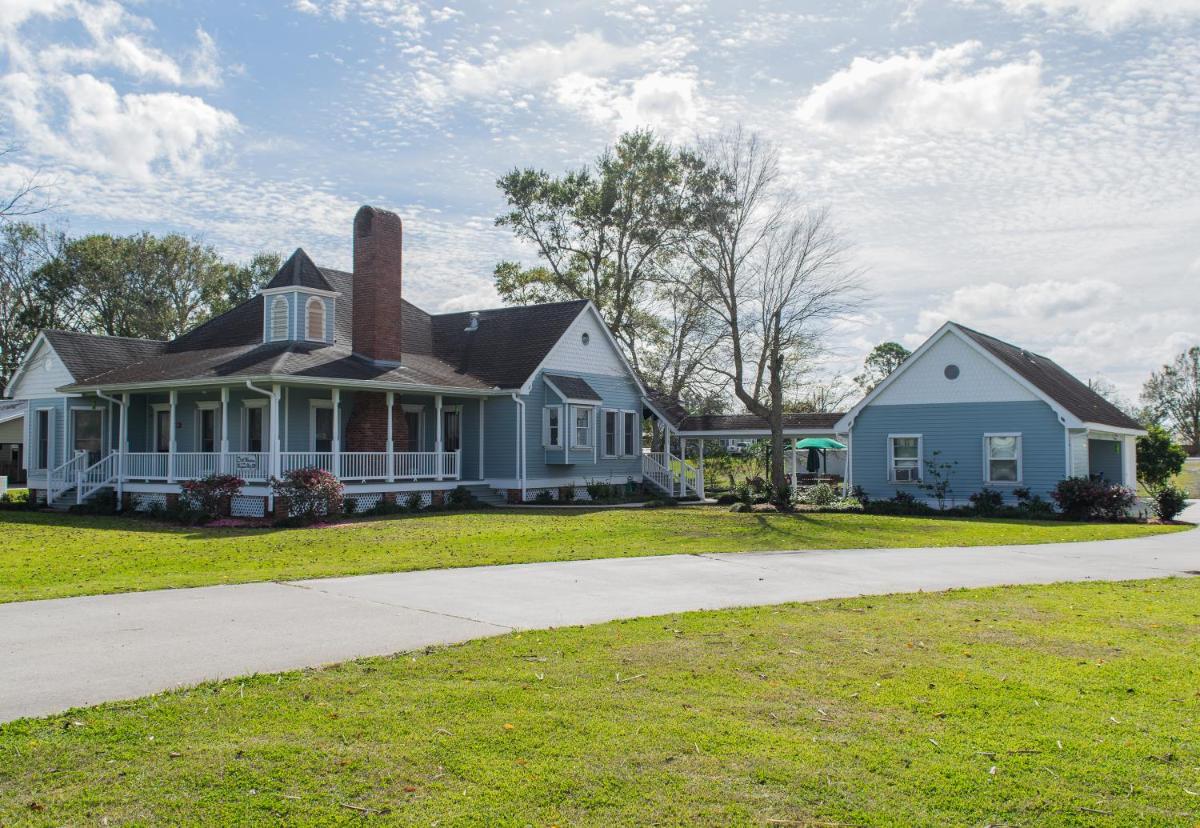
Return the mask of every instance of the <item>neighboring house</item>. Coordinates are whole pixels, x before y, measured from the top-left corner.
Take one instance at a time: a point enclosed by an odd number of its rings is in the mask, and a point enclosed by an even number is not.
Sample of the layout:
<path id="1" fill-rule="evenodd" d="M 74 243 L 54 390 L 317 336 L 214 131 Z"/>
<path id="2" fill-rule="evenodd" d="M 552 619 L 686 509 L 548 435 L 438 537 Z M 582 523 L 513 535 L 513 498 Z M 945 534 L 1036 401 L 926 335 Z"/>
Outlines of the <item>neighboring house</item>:
<path id="1" fill-rule="evenodd" d="M 591 302 L 581 301 L 430 315 L 402 298 L 402 226 L 395 214 L 363 206 L 353 220 L 353 273 L 319 267 L 299 248 L 258 296 L 167 343 L 49 331 L 39 335 L 10 384 L 9 394 L 28 405 L 25 460 L 31 489 L 60 503 L 81 501 L 106 487 L 122 493 L 124 505 L 144 508 L 180 493 L 180 482 L 220 471 L 238 474 L 249 484 L 233 506 L 239 514 L 260 515 L 273 507 L 268 480 L 295 468 L 321 466 L 339 476 L 361 510 L 385 498 L 435 500 L 461 484 L 487 499 L 529 499 L 540 489 L 576 488 L 582 495 L 587 482 L 642 480 L 642 424 L 645 392 Z"/>
<path id="2" fill-rule="evenodd" d="M 1011 503 L 1014 491 L 1022 487 L 1045 498 L 1066 477 L 1097 476 L 1132 488 L 1136 482 L 1136 437 L 1145 433 L 1139 424 L 1050 359 L 953 322 L 946 323 L 889 376 L 838 421 L 835 429 L 848 445 L 847 487 L 860 486 L 871 498 L 888 498 L 903 490 L 930 500 L 926 485 L 933 482 L 930 465 L 947 464 L 954 502 L 962 502 L 984 487 L 1002 492 Z"/>
<path id="3" fill-rule="evenodd" d="M 0 400 L 0 477 L 6 478 L 8 485 L 23 484 L 25 480 L 23 461 L 25 416 L 25 403 L 21 401 Z"/>

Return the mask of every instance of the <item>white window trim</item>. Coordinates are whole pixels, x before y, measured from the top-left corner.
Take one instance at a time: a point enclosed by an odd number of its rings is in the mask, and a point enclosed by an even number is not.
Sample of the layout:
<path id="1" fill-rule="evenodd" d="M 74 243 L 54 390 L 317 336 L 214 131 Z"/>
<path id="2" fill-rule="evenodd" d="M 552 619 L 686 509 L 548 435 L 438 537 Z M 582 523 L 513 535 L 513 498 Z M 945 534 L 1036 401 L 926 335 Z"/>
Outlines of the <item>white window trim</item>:
<path id="1" fill-rule="evenodd" d="M 304 305 L 304 317 L 303 321 L 306 340 L 323 342 L 327 341 L 326 332 L 328 325 L 328 309 L 325 302 L 322 298 L 315 296 L 309 296 Z M 314 337 L 310 328 L 310 309 L 315 302 L 321 308 L 321 329 L 318 336 Z"/>
<path id="2" fill-rule="evenodd" d="M 985 483 L 1001 486 L 1020 486 L 1023 482 L 1023 438 L 1021 432 L 993 432 L 995 433 L 984 433 L 982 442 L 983 462 L 983 479 Z M 991 459 L 989 451 L 989 439 L 995 437 L 1015 437 L 1017 441 L 1016 446 L 1016 460 L 1017 470 L 1016 481 L 996 481 L 991 479 Z"/>
<path id="3" fill-rule="evenodd" d="M 569 443 L 571 448 L 581 450 L 593 448 L 593 441 L 595 437 L 595 406 L 589 406 L 573 404 L 570 408 L 570 436 Z M 587 443 L 578 443 L 578 431 L 576 413 L 580 409 L 587 410 Z"/>
<path id="4" fill-rule="evenodd" d="M 277 295 L 267 302 L 267 317 L 266 321 L 267 335 L 266 340 L 271 342 L 288 340 L 289 304 L 286 295 Z M 275 323 L 276 319 L 276 309 L 282 301 L 283 312 L 282 317 L 284 321 L 284 331 L 282 336 L 277 336 Z"/>
<path id="5" fill-rule="evenodd" d="M 403 413 L 414 413 L 418 415 L 418 430 L 416 442 L 419 451 L 423 451 L 426 445 L 425 438 L 425 406 L 416 404 L 401 404 L 400 408 Z"/>
<path id="6" fill-rule="evenodd" d="M 161 453 L 165 454 L 169 452 L 158 452 L 157 448 L 158 442 L 158 413 L 164 411 L 170 412 L 171 407 L 169 403 L 155 403 L 151 405 L 151 440 L 148 447 L 148 453 Z M 172 439 L 172 435 L 168 433 L 168 451 Z M 175 423 L 170 421 L 170 425 L 173 431 Z"/>
<path id="7" fill-rule="evenodd" d="M 923 483 L 924 467 L 923 434 L 913 433 L 895 433 L 887 435 L 886 455 L 887 461 L 887 472 L 889 483 L 897 485 L 919 485 Z M 917 439 L 917 479 L 913 481 L 900 481 L 896 479 L 895 474 L 894 440 L 899 439 L 913 439 Z"/>
<path id="8" fill-rule="evenodd" d="M 316 435 L 316 411 L 319 409 L 328 409 L 332 411 L 334 407 L 332 400 L 310 399 L 309 405 L 308 451 L 314 453 L 318 451 L 315 445 Z M 333 422 L 333 428 L 336 433 L 339 423 Z"/>
<path id="9" fill-rule="evenodd" d="M 54 407 L 47 406 L 35 408 L 33 414 L 33 427 L 30 431 L 37 431 L 36 436 L 33 441 L 33 447 L 32 470 L 49 472 L 54 466 L 55 438 L 55 425 L 56 411 Z M 45 465 L 35 465 L 40 461 L 38 447 L 39 449 L 42 433 L 37 427 L 40 419 L 39 414 L 44 411 L 48 412 L 47 421 L 47 448 Z"/>
<path id="10" fill-rule="evenodd" d="M 634 410 L 621 410 L 621 441 L 620 448 L 622 457 L 635 457 L 639 456 L 641 445 L 641 419 L 638 412 Z M 632 444 L 632 453 L 626 452 L 627 425 L 626 421 L 627 415 L 632 415 L 634 423 L 634 438 Z"/>
<path id="11" fill-rule="evenodd" d="M 622 436 L 623 428 L 623 415 L 620 409 L 604 408 L 601 413 L 600 444 L 601 456 L 605 459 L 615 459 L 620 457 L 623 446 Z M 615 425 L 613 446 L 614 450 L 612 453 L 608 452 L 608 414 L 614 414 Z"/>
<path id="12" fill-rule="evenodd" d="M 219 453 L 222 439 L 221 430 L 221 419 L 219 415 L 220 403 L 215 401 L 201 401 L 196 403 L 194 418 L 193 448 L 196 453 L 203 453 L 201 428 L 202 422 L 202 411 L 210 410 L 214 412 L 214 447 L 212 453 Z"/>
<path id="13" fill-rule="evenodd" d="M 240 416 L 240 430 L 239 441 L 240 451 L 249 453 L 249 414 L 249 409 L 268 409 L 268 401 L 264 399 L 248 399 L 243 401 Z M 263 416 L 263 426 L 264 432 L 262 440 L 263 452 L 267 452 L 269 440 L 269 423 L 270 411 L 266 410 Z"/>
<path id="14" fill-rule="evenodd" d="M 564 410 L 565 406 L 559 405 L 547 405 L 543 407 L 542 440 L 543 448 L 553 450 L 562 450 L 565 446 Z M 558 442 L 553 444 L 550 440 L 550 413 L 552 409 L 558 413 Z"/>

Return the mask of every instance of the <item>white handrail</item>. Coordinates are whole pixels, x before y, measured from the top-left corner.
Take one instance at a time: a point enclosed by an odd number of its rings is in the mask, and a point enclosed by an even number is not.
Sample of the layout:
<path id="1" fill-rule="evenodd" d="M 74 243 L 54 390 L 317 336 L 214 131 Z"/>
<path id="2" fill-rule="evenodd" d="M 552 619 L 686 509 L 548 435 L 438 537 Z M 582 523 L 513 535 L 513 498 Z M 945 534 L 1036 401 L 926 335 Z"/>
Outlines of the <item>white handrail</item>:
<path id="1" fill-rule="evenodd" d="M 47 476 L 47 504 L 52 504 L 57 497 L 78 484 L 78 474 L 86 465 L 87 452 L 78 449 L 71 458 L 49 472 Z"/>
<path id="2" fill-rule="evenodd" d="M 78 473 L 77 477 L 76 498 L 76 503 L 80 504 L 94 492 L 113 482 L 116 476 L 119 453 L 114 452 L 107 455 L 99 461 Z"/>

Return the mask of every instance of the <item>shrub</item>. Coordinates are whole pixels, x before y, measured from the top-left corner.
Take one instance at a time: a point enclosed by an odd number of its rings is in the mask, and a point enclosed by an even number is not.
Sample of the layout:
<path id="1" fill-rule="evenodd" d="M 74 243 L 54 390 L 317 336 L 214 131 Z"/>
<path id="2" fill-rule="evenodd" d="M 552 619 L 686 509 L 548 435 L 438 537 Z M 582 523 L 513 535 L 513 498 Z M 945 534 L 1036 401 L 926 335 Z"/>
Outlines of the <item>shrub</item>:
<path id="1" fill-rule="evenodd" d="M 1057 517 L 1053 505 L 1045 500 L 1039 495 L 1033 493 L 1027 487 L 1020 487 L 1013 490 L 1014 495 L 1017 499 L 1017 505 L 1013 509 L 1013 516 L 1035 519 L 1051 519 Z"/>
<path id="2" fill-rule="evenodd" d="M 1004 496 L 1000 491 L 986 487 L 970 495 L 969 501 L 976 514 L 984 516 L 996 515 L 1004 505 Z"/>
<path id="3" fill-rule="evenodd" d="M 790 485 L 784 484 L 776 488 L 772 483 L 767 483 L 764 490 L 765 496 L 765 502 L 776 506 L 781 511 L 790 509 L 792 505 L 793 494 L 793 490 Z"/>
<path id="4" fill-rule="evenodd" d="M 719 495 L 716 499 L 717 505 L 729 505 L 740 502 L 738 496 L 731 492 L 727 492 Z"/>
<path id="5" fill-rule="evenodd" d="M 459 486 L 450 491 L 447 497 L 447 507 L 454 509 L 465 509 L 469 508 L 475 504 L 475 499 L 469 490 L 462 486 Z"/>
<path id="6" fill-rule="evenodd" d="M 1187 452 L 1174 442 L 1169 432 L 1157 425 L 1151 425 L 1144 436 L 1137 438 L 1136 471 L 1137 478 L 1152 496 L 1156 496 L 1159 490 L 1171 485 L 1171 481 L 1183 468 L 1187 458 Z"/>
<path id="7" fill-rule="evenodd" d="M 618 487 L 606 482 L 598 481 L 589 481 L 586 485 L 586 489 L 592 502 L 609 502 L 619 499 L 619 494 Z"/>
<path id="8" fill-rule="evenodd" d="M 193 512 L 201 519 L 214 518 L 223 514 L 230 499 L 238 494 L 245 485 L 245 481 L 235 475 L 213 474 L 201 479 L 185 481 L 181 484 L 182 494 L 179 500 L 184 506 L 185 512 Z"/>
<path id="9" fill-rule="evenodd" d="M 394 515 L 404 511 L 404 506 L 395 501 L 391 501 L 381 498 L 366 514 L 374 516 L 383 516 Z"/>
<path id="10" fill-rule="evenodd" d="M 352 515 L 356 513 L 358 508 L 358 503 L 356 499 L 352 497 L 347 497 L 343 499 L 342 510 L 345 515 Z"/>
<path id="11" fill-rule="evenodd" d="M 1156 517 L 1163 521 L 1172 521 L 1185 507 L 1188 494 L 1185 490 L 1175 486 L 1168 485 L 1159 488 L 1155 494 L 1152 504 L 1152 509 Z"/>
<path id="12" fill-rule="evenodd" d="M 865 489 L 860 485 L 855 484 L 851 490 L 851 497 L 862 505 L 865 506 L 871 501 Z"/>
<path id="13" fill-rule="evenodd" d="M 118 502 L 116 493 L 111 489 L 105 489 L 94 494 L 91 498 L 80 504 L 76 504 L 69 507 L 69 512 L 77 514 L 92 515 L 112 515 L 116 513 Z"/>
<path id="14" fill-rule="evenodd" d="M 754 500 L 754 492 L 749 482 L 743 482 L 734 489 L 734 495 L 738 501 L 747 505 L 753 504 Z"/>
<path id="15" fill-rule="evenodd" d="M 839 494 L 835 488 L 827 483 L 819 483 L 809 487 L 800 489 L 797 498 L 798 502 L 806 505 L 825 506 L 832 504 L 839 499 Z"/>
<path id="16" fill-rule="evenodd" d="M 311 522 L 324 515 L 334 515 L 342 511 L 343 493 L 344 488 L 340 480 L 327 470 L 315 467 L 294 469 L 286 473 L 283 479 L 272 478 L 271 485 L 275 497 L 287 498 L 291 515 L 303 522 Z"/>
<path id="17" fill-rule="evenodd" d="M 563 486 L 558 488 L 558 500 L 562 502 L 567 503 L 574 501 L 575 497 L 575 487 L 573 486 Z"/>
<path id="18" fill-rule="evenodd" d="M 937 510 L 922 502 L 909 492 L 898 490 L 892 498 L 887 500 L 873 500 L 863 504 L 864 511 L 872 514 L 902 516 L 923 516 L 937 514 Z"/>
<path id="19" fill-rule="evenodd" d="M 0 496 L 0 509 L 15 510 L 19 510 L 32 509 L 37 507 L 36 502 L 30 497 L 30 493 L 28 489 L 9 489 L 4 495 Z"/>
<path id="20" fill-rule="evenodd" d="M 1087 477 L 1072 477 L 1059 481 L 1052 495 L 1054 502 L 1067 518 L 1073 520 L 1120 520 L 1126 517 L 1129 509 L 1136 502 L 1136 495 L 1132 490 L 1115 483 Z"/>
<path id="21" fill-rule="evenodd" d="M 534 496 L 534 502 L 541 505 L 546 505 L 555 503 L 555 498 L 554 493 L 549 490 L 541 490 Z"/>
<path id="22" fill-rule="evenodd" d="M 405 502 L 405 506 L 409 511 L 416 512 L 421 511 L 423 507 L 423 500 L 421 494 L 413 491 L 408 497 Z"/>

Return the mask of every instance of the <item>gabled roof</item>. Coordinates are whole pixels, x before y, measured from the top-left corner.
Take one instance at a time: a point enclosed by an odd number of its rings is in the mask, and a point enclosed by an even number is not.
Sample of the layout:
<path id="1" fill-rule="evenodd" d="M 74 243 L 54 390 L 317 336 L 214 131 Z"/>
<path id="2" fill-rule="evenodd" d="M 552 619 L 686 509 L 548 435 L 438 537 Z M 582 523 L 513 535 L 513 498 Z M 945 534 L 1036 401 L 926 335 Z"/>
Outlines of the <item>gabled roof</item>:
<path id="1" fill-rule="evenodd" d="M 290 258 L 285 262 L 277 273 L 267 285 L 265 289 L 272 289 L 294 287 L 328 291 L 334 290 L 320 270 L 302 248 L 297 248 Z"/>
<path id="2" fill-rule="evenodd" d="M 1047 357 L 1027 351 L 1009 343 L 956 323 L 957 328 L 1015 372 L 1084 422 L 1129 429 L 1142 429 L 1141 425 L 1099 394 Z"/>
<path id="3" fill-rule="evenodd" d="M 43 334 L 68 371 L 77 381 L 126 365 L 139 362 L 162 353 L 166 345 L 163 341 L 96 335 L 58 330 L 46 330 Z"/>
<path id="4" fill-rule="evenodd" d="M 354 289 L 352 273 L 316 266 L 302 250 L 297 250 L 267 287 L 296 286 L 335 292 L 333 344 L 299 342 L 262 344 L 264 298 L 260 294 L 167 343 L 130 340 L 132 351 L 71 371 L 75 381 L 68 389 L 164 382 L 211 381 L 225 377 L 280 376 L 378 382 L 465 389 L 518 388 L 527 381 L 588 303 L 583 300 L 477 311 L 478 326 L 469 332 L 471 312 L 431 315 L 405 300 L 401 304 L 403 364 L 396 368 L 380 367 L 352 353 Z M 90 337 L 106 341 L 92 350 L 105 352 L 119 350 L 107 337 Z"/>
<path id="5" fill-rule="evenodd" d="M 647 388 L 645 395 L 645 401 L 657 417 L 664 419 L 677 429 L 681 423 L 690 416 L 688 410 L 675 398 L 657 388 Z"/>
<path id="6" fill-rule="evenodd" d="M 1012 344 L 953 322 L 946 322 L 894 371 L 874 388 L 845 415 L 838 426 L 846 429 L 857 414 L 893 383 L 899 381 L 905 372 L 923 356 L 935 342 L 948 335 L 956 336 L 969 345 L 1035 395 L 1051 405 L 1059 414 L 1061 420 L 1071 427 L 1096 425 L 1125 430 L 1142 431 L 1141 425 L 1047 357 L 1029 352 Z"/>
<path id="7" fill-rule="evenodd" d="M 586 401 L 599 402 L 603 399 L 583 378 L 557 374 L 543 373 L 544 379 L 562 399 L 569 401 Z"/>
<path id="8" fill-rule="evenodd" d="M 0 400 L 0 423 L 8 422 L 13 420 L 24 417 L 27 407 L 26 401 Z"/>

